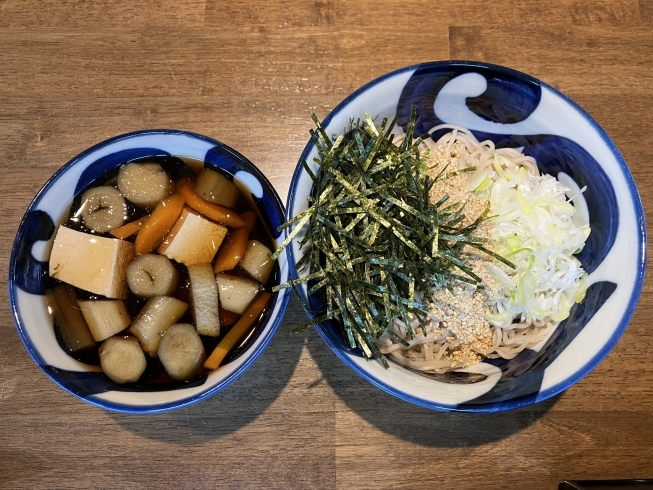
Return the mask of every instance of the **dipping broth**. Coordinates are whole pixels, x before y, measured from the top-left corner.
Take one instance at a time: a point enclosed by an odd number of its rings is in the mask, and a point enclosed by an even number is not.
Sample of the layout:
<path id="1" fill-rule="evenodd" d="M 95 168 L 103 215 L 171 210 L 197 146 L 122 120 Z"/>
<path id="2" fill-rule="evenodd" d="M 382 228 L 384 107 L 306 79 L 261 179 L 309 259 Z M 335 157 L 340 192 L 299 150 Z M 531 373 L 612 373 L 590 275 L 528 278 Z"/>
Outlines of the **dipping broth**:
<path id="1" fill-rule="evenodd" d="M 144 353 L 145 365 L 125 377 L 121 373 L 106 374 L 114 381 L 136 389 L 168 389 L 176 383 L 186 384 L 206 375 L 205 360 L 228 335 L 243 315 L 247 315 L 259 296 L 267 294 L 278 281 L 278 265 L 264 262 L 274 248 L 267 225 L 262 221 L 260 211 L 253 208 L 233 183 L 233 177 L 215 168 L 194 168 L 177 157 L 159 156 L 127 162 L 105 174 L 75 196 L 70 208 L 70 216 L 57 231 L 50 267 L 52 286 L 48 291 L 48 300 L 54 315 L 55 334 L 62 349 L 75 359 L 88 364 L 100 364 L 102 347 L 108 339 L 129 339 L 111 353 L 114 363 L 128 363 L 132 353 L 139 358 L 133 339 L 137 339 Z M 197 331 L 201 345 L 192 368 L 181 374 L 164 365 L 150 341 L 152 337 L 134 330 L 135 324 L 147 320 L 146 307 L 157 301 L 181 308 L 167 323 L 192 325 Z M 113 256 L 99 269 L 116 277 L 85 277 L 84 246 L 74 245 L 80 240 L 101 242 Z M 225 364 L 235 359 L 255 341 L 268 309 L 266 305 L 255 314 L 255 321 L 235 341 L 219 364 Z M 169 221 L 158 232 L 159 236 L 143 249 L 142 233 L 158 213 Z M 138 281 L 145 277 L 145 289 L 156 292 L 158 268 L 162 263 L 167 282 L 165 294 L 145 294 Z M 162 201 L 174 201 L 180 192 L 184 194 L 175 205 L 181 209 L 176 217 L 159 213 Z M 238 235 L 246 237 L 246 249 L 224 261 L 225 249 L 233 249 Z M 77 309 L 76 320 L 92 331 L 81 331 L 79 339 L 69 332 L 72 312 Z M 229 214 L 228 224 L 203 214 L 204 207 L 210 215 L 216 207 Z M 130 275 L 128 270 L 140 267 L 134 261 L 150 255 L 159 257 Z M 100 313 L 99 321 L 87 306 L 110 307 L 116 312 Z M 170 326 L 156 328 L 154 343 L 159 344 Z M 208 295 L 214 295 L 217 301 L 206 303 L 204 291 L 196 287 L 203 280 Z M 93 332 L 94 323 L 102 330 L 109 322 L 116 333 Z M 239 227 L 240 216 L 248 216 L 248 224 Z M 201 232 L 204 228 L 211 235 L 202 242 Z M 158 188 L 159 196 L 152 197 L 150 187 Z M 58 257 L 61 267 L 51 262 Z M 217 238 L 222 234 L 222 241 L 216 247 Z M 76 265 L 69 264 L 68 258 L 74 258 Z M 177 353 L 168 364 L 177 362 Z M 66 241 L 64 235 L 74 234 Z M 186 188 L 180 191 L 181 181 Z M 209 267 L 213 277 L 208 278 Z"/>

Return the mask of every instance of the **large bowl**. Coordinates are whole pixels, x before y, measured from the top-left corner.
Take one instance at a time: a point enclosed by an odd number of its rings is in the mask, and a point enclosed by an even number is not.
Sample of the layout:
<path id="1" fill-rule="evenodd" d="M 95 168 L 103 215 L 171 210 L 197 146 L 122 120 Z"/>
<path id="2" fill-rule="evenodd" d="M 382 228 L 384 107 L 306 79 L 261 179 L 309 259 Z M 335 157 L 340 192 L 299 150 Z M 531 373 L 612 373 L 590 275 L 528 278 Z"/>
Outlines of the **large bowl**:
<path id="1" fill-rule="evenodd" d="M 588 374 L 613 348 L 629 323 L 642 289 L 646 258 L 646 232 L 642 204 L 630 172 L 621 154 L 605 132 L 580 106 L 552 87 L 532 77 L 508 68 L 478 62 L 446 61 L 420 64 L 397 70 L 368 83 L 345 99 L 322 121 L 328 134 L 339 134 L 355 119 L 367 112 L 379 118 L 398 116 L 398 122 L 405 131 L 412 106 L 416 106 L 419 120 L 415 135 L 423 135 L 438 123 L 452 123 L 471 129 L 480 141 L 490 139 L 499 147 L 523 147 L 524 152 L 535 157 L 541 172 L 554 175 L 567 174 L 580 188 L 587 186 L 585 197 L 590 217 L 591 234 L 579 258 L 589 276 L 590 285 L 585 301 L 574 307 L 568 319 L 560 323 L 540 349 L 527 349 L 512 360 L 488 360 L 464 370 L 467 374 L 423 376 L 395 364 L 385 370 L 379 362 L 365 360 L 361 353 L 344 342 L 338 326 L 330 322 L 318 324 L 317 330 L 327 344 L 342 361 L 372 384 L 404 400 L 429 408 L 450 411 L 493 412 L 512 409 L 544 400 L 561 392 Z M 289 217 L 306 209 L 312 183 L 302 165 L 298 163 L 292 180 L 287 207 Z M 301 254 L 296 239 L 288 249 L 291 276 L 299 277 L 295 265 Z M 305 286 L 298 290 L 310 306 L 309 317 L 324 308 L 318 296 L 307 298 Z M 313 159 L 317 154 L 314 144 L 309 142 L 301 157 L 316 169 Z"/>
<path id="2" fill-rule="evenodd" d="M 44 295 L 47 278 L 48 258 L 55 228 L 63 219 L 74 195 L 107 172 L 125 162 L 151 156 L 175 156 L 204 164 L 207 168 L 220 168 L 233 176 L 236 183 L 252 197 L 277 247 L 284 239 L 277 229 L 284 219 L 284 208 L 274 188 L 261 172 L 243 156 L 220 142 L 204 136 L 176 130 L 148 130 L 118 136 L 98 144 L 74 158 L 53 175 L 30 204 L 19 226 L 12 252 L 9 269 L 9 296 L 16 326 L 26 349 L 40 368 L 60 387 L 87 402 L 111 410 L 136 413 L 165 411 L 196 402 L 221 390 L 238 378 L 260 355 L 272 338 L 284 315 L 290 296 L 289 289 L 275 293 L 261 326 L 236 358 L 207 375 L 188 383 L 178 382 L 138 389 L 113 383 L 96 367 L 81 363 L 67 355 L 58 345 Z M 288 280 L 288 267 L 284 256 L 279 258 L 278 282 L 282 283 Z"/>

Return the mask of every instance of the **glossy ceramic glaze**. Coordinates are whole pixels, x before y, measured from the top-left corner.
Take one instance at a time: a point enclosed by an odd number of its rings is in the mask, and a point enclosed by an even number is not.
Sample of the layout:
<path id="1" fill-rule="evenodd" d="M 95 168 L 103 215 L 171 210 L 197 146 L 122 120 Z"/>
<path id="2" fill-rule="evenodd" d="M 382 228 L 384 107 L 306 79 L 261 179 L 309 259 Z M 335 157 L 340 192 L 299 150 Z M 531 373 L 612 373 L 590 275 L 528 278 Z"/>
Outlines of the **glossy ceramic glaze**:
<path id="1" fill-rule="evenodd" d="M 600 126 L 580 107 L 560 92 L 535 78 L 507 68 L 475 62 L 449 61 L 428 63 L 397 70 L 371 82 L 355 92 L 335 108 L 323 121 L 328 134 L 341 134 L 351 121 L 367 112 L 380 119 L 398 117 L 398 124 L 405 130 L 413 105 L 417 108 L 418 123 L 415 136 L 422 136 L 437 124 L 448 123 L 467 127 L 481 141 L 489 139 L 498 147 L 523 148 L 524 153 L 536 159 L 541 172 L 556 176 L 568 186 L 588 187 L 584 195 L 590 219 L 591 234 L 578 258 L 589 275 L 590 286 L 585 300 L 572 308 L 569 318 L 558 325 L 546 341 L 510 360 L 488 360 L 455 373 L 443 375 L 424 375 L 394 364 L 386 370 L 378 362 L 365 360 L 357 349 L 351 349 L 340 336 L 340 327 L 327 321 L 316 328 L 329 347 L 353 370 L 378 387 L 407 401 L 430 408 L 457 411 L 489 412 L 512 409 L 546 399 L 564 390 L 590 372 L 608 353 L 622 335 L 632 315 L 641 292 L 646 260 L 646 232 L 641 201 L 628 167 L 614 144 Z M 288 203 L 289 217 L 306 209 L 312 181 L 299 163 L 292 180 Z M 299 290 L 310 307 L 309 316 L 317 316 L 324 306 L 317 295 L 307 298 L 305 285 Z M 300 276 L 294 265 L 303 252 L 297 247 L 301 234 L 288 249 L 291 275 Z M 310 141 L 301 156 L 316 169 L 313 159 L 318 153 Z"/>
<path id="2" fill-rule="evenodd" d="M 11 255 L 9 271 L 9 295 L 17 329 L 26 348 L 34 360 L 49 377 L 64 389 L 90 403 L 112 410 L 137 413 L 169 410 L 198 401 L 221 390 L 235 380 L 256 360 L 273 336 L 285 312 L 290 295 L 288 290 L 275 293 L 263 323 L 256 336 L 248 340 L 249 347 L 232 361 L 213 372 L 189 383 L 178 382 L 138 389 L 113 383 L 98 367 L 81 363 L 67 355 L 58 345 L 44 295 L 48 282 L 48 259 L 55 229 L 65 217 L 73 197 L 107 172 L 123 163 L 145 157 L 177 157 L 198 160 L 208 168 L 219 168 L 233 176 L 239 187 L 250 195 L 261 214 L 275 245 L 279 245 L 284 237 L 276 229 L 283 222 L 284 210 L 281 201 L 270 183 L 254 165 L 237 152 L 219 142 L 200 135 L 175 130 L 150 130 L 122 135 L 96 145 L 68 162 L 46 183 L 27 210 L 18 230 Z M 285 255 L 279 258 L 279 282 L 285 282 L 289 276 Z"/>

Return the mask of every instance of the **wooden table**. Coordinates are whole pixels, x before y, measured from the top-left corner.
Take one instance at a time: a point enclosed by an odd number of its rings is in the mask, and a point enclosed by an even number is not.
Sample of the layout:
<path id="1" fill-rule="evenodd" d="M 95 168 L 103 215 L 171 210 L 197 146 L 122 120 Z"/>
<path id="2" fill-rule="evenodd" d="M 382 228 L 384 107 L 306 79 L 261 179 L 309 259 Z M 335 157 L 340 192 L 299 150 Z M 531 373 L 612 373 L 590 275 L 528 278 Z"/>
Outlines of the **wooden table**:
<path id="1" fill-rule="evenodd" d="M 311 112 L 322 117 L 355 88 L 390 70 L 424 61 L 444 59 L 474 59 L 506 65 L 536 76 L 574 98 L 608 131 L 630 165 L 648 212 L 653 208 L 653 2 L 649 0 L 517 0 L 359 1 L 343 0 L 297 0 L 293 2 L 194 0 L 73 1 L 5 0 L 0 1 L 0 157 L 2 176 L 0 210 L 0 276 L 7 277 L 7 259 L 20 218 L 37 191 L 58 167 L 86 148 L 110 136 L 144 128 L 178 128 L 212 136 L 241 151 L 266 173 L 284 200 L 296 161 L 307 140 Z M 294 299 L 283 324 L 270 346 L 245 375 L 218 395 L 190 407 L 159 415 L 135 416 L 107 412 L 84 403 L 60 390 L 32 363 L 15 330 L 6 293 L 0 303 L 0 487 L 191 488 L 482 488 L 555 488 L 564 479 L 653 477 L 653 382 L 652 289 L 648 281 L 633 320 L 615 349 L 590 375 L 555 399 L 512 412 L 493 415 L 450 414 L 424 410 L 387 395 L 351 373 L 327 348 L 315 332 L 292 336 L 289 330 L 306 320 Z"/>

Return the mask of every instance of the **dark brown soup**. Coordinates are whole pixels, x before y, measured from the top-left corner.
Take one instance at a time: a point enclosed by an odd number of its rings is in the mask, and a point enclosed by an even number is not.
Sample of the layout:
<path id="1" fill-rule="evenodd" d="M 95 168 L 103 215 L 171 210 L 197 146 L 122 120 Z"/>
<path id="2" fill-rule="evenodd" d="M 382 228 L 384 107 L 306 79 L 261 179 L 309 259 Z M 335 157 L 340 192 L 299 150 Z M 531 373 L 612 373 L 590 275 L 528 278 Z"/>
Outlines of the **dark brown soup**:
<path id="1" fill-rule="evenodd" d="M 146 354 L 147 367 L 137 382 L 126 384 L 117 389 L 136 390 L 142 389 L 149 390 L 172 389 L 185 386 L 196 381 L 198 377 L 185 381 L 174 381 L 166 372 L 158 357 Z M 71 205 L 70 219 L 64 225 L 70 229 L 97 236 L 115 239 L 109 232 L 102 233 L 86 227 L 79 215 L 82 193 L 91 188 L 101 186 L 111 186 L 117 188 L 118 167 L 99 178 L 75 196 Z M 260 219 L 264 215 L 261 210 L 253 209 L 245 198 L 241 195 L 233 209 L 239 215 L 247 211 L 255 211 L 258 216 L 249 236 L 249 240 L 257 240 L 273 251 L 274 246 L 268 230 L 269 226 Z M 155 156 L 124 163 L 158 163 L 174 181 L 190 176 L 194 178 L 194 171 L 179 158 L 163 156 Z M 60 330 L 60 325 L 55 320 L 55 333 L 61 348 L 77 360 L 89 364 L 99 364 L 99 348 L 102 342 L 98 342 L 94 348 L 73 352 L 66 344 Z M 170 259 L 178 273 L 179 277 L 176 289 L 169 295 L 188 304 L 190 284 L 188 269 L 186 265 Z M 233 361 L 256 340 L 260 333 L 260 326 L 269 314 L 268 307 L 261 315 L 255 327 L 228 355 L 222 364 Z M 127 296 L 123 301 L 131 319 L 135 319 L 149 298 L 139 297 L 128 289 Z M 220 335 L 216 337 L 199 335 L 208 356 L 230 330 L 232 325 L 220 327 Z M 126 199 L 127 207 L 127 216 L 125 223 L 137 220 L 147 215 L 147 211 Z M 74 287 L 75 292 L 79 300 L 100 300 L 109 298 Z M 275 264 L 274 269 L 266 283 L 262 285 L 264 290 L 269 291 L 278 281 L 278 265 Z M 238 265 L 232 270 L 227 272 L 231 275 L 250 278 L 249 274 Z M 194 324 L 190 307 L 176 323 L 185 323 Z M 233 177 L 218 169 L 211 167 L 210 169 L 219 172 L 233 182 Z M 136 233 L 124 240 L 135 243 Z M 214 263 L 219 253 L 215 253 L 211 267 Z M 62 283 L 54 279 L 55 286 Z M 205 371 L 199 378 L 207 376 Z M 116 336 L 125 335 L 123 331 Z M 226 237 L 222 244 L 228 241 Z"/>

